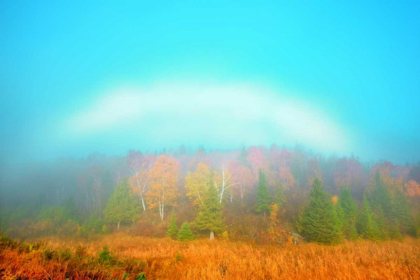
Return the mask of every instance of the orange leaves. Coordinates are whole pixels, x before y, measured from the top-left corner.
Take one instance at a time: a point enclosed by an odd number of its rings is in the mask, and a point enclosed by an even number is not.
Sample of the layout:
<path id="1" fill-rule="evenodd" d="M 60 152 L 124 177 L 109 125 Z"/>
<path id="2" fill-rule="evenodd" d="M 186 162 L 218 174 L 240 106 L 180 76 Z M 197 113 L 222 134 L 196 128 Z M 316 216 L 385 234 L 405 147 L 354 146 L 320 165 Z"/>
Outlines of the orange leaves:
<path id="1" fill-rule="evenodd" d="M 16 248 L 0 248 L 0 279 L 30 278 L 35 279 L 121 279 L 126 271 L 130 272 L 128 279 L 133 279 L 142 272 L 150 279 L 291 279 L 419 279 L 420 273 L 418 262 L 420 255 L 420 243 L 418 239 L 407 239 L 402 242 L 390 241 L 376 243 L 367 241 L 349 242 L 335 246 L 323 246 L 315 244 L 301 244 L 293 246 L 293 237 L 288 234 L 283 246 L 255 246 L 242 242 L 210 242 L 206 240 L 198 240 L 185 243 L 169 239 L 147 238 L 120 233 L 99 237 L 98 242 L 52 240 L 31 252 Z M 103 266 L 92 260 L 97 258 L 104 244 L 108 244 L 112 256 L 118 261 L 117 265 Z M 54 256 L 59 256 L 67 247 L 71 254 L 68 261 L 55 257 L 49 261 L 45 259 L 44 249 L 54 251 Z M 78 247 L 87 249 L 84 255 L 77 255 Z M 177 259 L 177 255 L 181 256 L 181 260 Z M 23 248 L 29 248 L 27 243 Z"/>
<path id="2" fill-rule="evenodd" d="M 178 162 L 173 158 L 169 158 L 164 155 L 159 156 L 151 170 L 149 172 L 149 176 L 150 188 L 147 194 L 147 200 L 151 209 L 158 207 L 160 216 L 163 221 L 164 215 L 165 206 L 170 205 L 174 205 L 175 200 L 178 196 L 178 192 L 177 185 L 178 180 L 177 175 L 180 167 Z"/>
<path id="3" fill-rule="evenodd" d="M 251 171 L 248 167 L 244 166 L 238 161 L 233 161 L 229 164 L 229 168 L 231 175 L 232 173 L 232 181 L 236 183 L 232 186 L 234 192 L 238 194 L 242 201 L 246 195 L 252 187 L 254 182 L 255 182 L 255 179 Z"/>
<path id="4" fill-rule="evenodd" d="M 406 183 L 405 184 L 405 191 L 407 195 L 411 197 L 416 196 L 420 196 L 420 184 L 413 180 L 411 180 Z"/>
<path id="5" fill-rule="evenodd" d="M 290 168 L 287 166 L 281 166 L 279 170 L 279 174 L 280 180 L 283 184 L 285 188 L 286 189 L 290 189 L 294 187 L 296 183 L 296 181 L 291 172 L 290 173 Z"/>

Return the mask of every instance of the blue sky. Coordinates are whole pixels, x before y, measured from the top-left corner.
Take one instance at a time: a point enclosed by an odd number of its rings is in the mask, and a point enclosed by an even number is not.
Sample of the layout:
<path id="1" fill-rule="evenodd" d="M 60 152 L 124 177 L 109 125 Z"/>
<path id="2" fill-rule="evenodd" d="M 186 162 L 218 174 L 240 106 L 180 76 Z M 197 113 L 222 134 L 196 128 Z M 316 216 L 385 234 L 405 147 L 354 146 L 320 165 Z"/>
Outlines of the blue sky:
<path id="1" fill-rule="evenodd" d="M 0 99 L 1 119 L 0 128 L 2 160 L 49 159 L 61 156 L 82 156 L 95 151 L 111 154 L 124 154 L 129 149 L 153 150 L 178 146 L 183 143 L 195 147 L 201 144 L 215 148 L 237 148 L 243 145 L 276 144 L 292 146 L 298 143 L 325 154 L 349 155 L 353 153 L 366 160 L 388 159 L 400 163 L 420 161 L 420 16 L 420 1 L 353 1 L 347 4 L 338 1 L 236 2 L 197 3 L 200 1 L 172 2 L 142 2 L 106 3 L 90 1 L 1 1 L 0 6 Z"/>

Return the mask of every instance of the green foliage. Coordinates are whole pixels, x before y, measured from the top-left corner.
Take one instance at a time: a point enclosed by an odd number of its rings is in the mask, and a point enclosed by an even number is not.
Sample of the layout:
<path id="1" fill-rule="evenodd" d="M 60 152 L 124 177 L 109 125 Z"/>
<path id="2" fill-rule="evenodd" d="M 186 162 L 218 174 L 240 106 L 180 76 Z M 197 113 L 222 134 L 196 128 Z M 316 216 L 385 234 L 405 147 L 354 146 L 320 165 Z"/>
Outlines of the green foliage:
<path id="1" fill-rule="evenodd" d="M 89 220 L 84 223 L 80 229 L 79 228 L 78 234 L 82 236 L 88 237 L 95 234 L 103 234 L 108 233 L 108 230 L 106 226 L 104 221 L 95 213 L 94 213 L 90 216 Z"/>
<path id="2" fill-rule="evenodd" d="M 400 232 L 400 227 L 398 221 L 395 220 L 391 225 L 390 230 L 390 234 L 389 234 L 391 239 L 401 241 L 403 240 L 402 236 Z"/>
<path id="3" fill-rule="evenodd" d="M 193 224 L 192 223 L 193 227 L 201 231 L 209 230 L 210 232 L 214 232 L 219 233 L 223 232 L 225 227 L 224 224 L 222 209 L 222 204 L 219 204 L 218 193 L 213 183 L 213 180 L 211 180 L 212 183 L 208 189 L 203 201 L 203 205 L 200 205 L 199 212 L 197 217 Z"/>
<path id="4" fill-rule="evenodd" d="M 353 240 L 358 238 L 356 227 L 357 211 L 358 213 L 357 207 L 352 197 L 350 189 L 346 187 L 342 187 L 340 193 L 337 205 L 337 213 L 340 217 L 342 225 L 342 229 L 345 237 L 350 240 Z"/>
<path id="5" fill-rule="evenodd" d="M 190 228 L 189 223 L 185 222 L 184 222 L 181 227 L 181 228 L 178 233 L 178 240 L 183 241 L 187 241 L 194 240 L 195 237 Z"/>
<path id="6" fill-rule="evenodd" d="M 143 273 L 141 273 L 136 276 L 136 280 L 147 280 L 147 278 L 145 274 Z"/>
<path id="7" fill-rule="evenodd" d="M 114 260 L 109 250 L 107 245 L 105 245 L 104 244 L 103 249 L 99 254 L 98 258 L 98 262 L 104 264 L 109 264 L 113 262 Z"/>
<path id="8" fill-rule="evenodd" d="M 137 199 L 135 199 L 130 190 L 130 188 L 127 178 L 118 184 L 108 202 L 104 211 L 105 218 L 106 222 L 111 223 L 116 223 L 119 229 L 120 223 L 130 223 L 135 221 L 139 218 L 140 210 L 140 205 Z"/>
<path id="9" fill-rule="evenodd" d="M 168 229 L 166 233 L 166 236 L 171 238 L 176 240 L 178 232 L 178 228 L 176 220 L 175 212 L 173 211 L 172 210 L 171 218 L 169 224 Z"/>
<path id="10" fill-rule="evenodd" d="M 366 196 L 366 194 L 363 199 L 363 203 L 362 208 L 359 213 L 358 218 L 357 225 L 358 231 L 361 236 L 366 239 L 373 240 L 379 240 L 381 235 L 377 224 L 368 200 Z"/>
<path id="11" fill-rule="evenodd" d="M 378 206 L 377 210 L 376 208 L 376 213 L 374 213 L 374 215 L 379 232 L 379 237 L 381 240 L 385 240 L 389 239 L 389 232 L 390 230 L 388 221 L 385 216 L 385 215 L 380 206 Z"/>
<path id="12" fill-rule="evenodd" d="M 255 211 L 258 213 L 264 213 L 262 214 L 267 215 L 270 213 L 270 209 L 271 195 L 269 190 L 267 186 L 267 182 L 266 179 L 265 174 L 260 168 L 259 173 L 259 183 L 257 189 L 256 200 Z"/>
<path id="13" fill-rule="evenodd" d="M 376 175 L 376 187 L 373 192 L 372 195 L 372 208 L 377 209 L 381 208 L 384 216 L 387 217 L 391 217 L 393 216 L 393 212 L 392 197 L 388 189 L 384 184 L 379 172 L 377 172 Z"/>
<path id="14" fill-rule="evenodd" d="M 397 190 L 396 193 L 394 201 L 394 215 L 395 219 L 399 224 L 401 233 L 406 234 L 408 234 L 412 236 L 416 236 L 417 235 L 415 223 L 414 219 L 411 214 L 411 210 L 407 200 L 404 194 L 399 190 Z"/>
<path id="15" fill-rule="evenodd" d="M 278 208 L 278 209 L 282 209 L 286 201 L 285 195 L 284 194 L 283 185 L 281 182 L 277 182 L 276 185 L 273 196 L 273 203 L 277 204 Z"/>
<path id="16" fill-rule="evenodd" d="M 341 225 L 333 204 L 328 193 L 323 190 L 321 181 L 316 178 L 313 183 L 313 188 L 310 195 L 310 200 L 309 204 L 305 209 L 300 220 L 300 222 L 302 229 L 302 233 L 307 241 L 323 244 L 334 244 L 342 242 Z"/>

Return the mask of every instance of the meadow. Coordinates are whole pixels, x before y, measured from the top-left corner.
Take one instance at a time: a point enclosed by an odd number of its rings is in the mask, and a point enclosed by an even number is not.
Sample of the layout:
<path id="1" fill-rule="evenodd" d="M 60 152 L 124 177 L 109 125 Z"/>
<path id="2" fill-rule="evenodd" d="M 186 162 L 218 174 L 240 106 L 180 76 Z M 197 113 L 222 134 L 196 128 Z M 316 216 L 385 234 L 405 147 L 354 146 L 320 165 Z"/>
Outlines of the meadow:
<path id="1" fill-rule="evenodd" d="M 329 246 L 313 244 L 285 244 L 281 246 L 263 245 L 218 240 L 210 241 L 204 239 L 187 242 L 174 241 L 168 238 L 152 238 L 133 236 L 126 233 L 114 233 L 110 235 L 100 236 L 92 240 L 48 238 L 19 242 L 3 237 L 1 241 L 0 262 L 0 279 L 159 279 L 420 279 L 420 239 L 405 238 L 402 242 L 394 241 L 373 242 L 364 240 L 344 243 L 339 245 Z"/>

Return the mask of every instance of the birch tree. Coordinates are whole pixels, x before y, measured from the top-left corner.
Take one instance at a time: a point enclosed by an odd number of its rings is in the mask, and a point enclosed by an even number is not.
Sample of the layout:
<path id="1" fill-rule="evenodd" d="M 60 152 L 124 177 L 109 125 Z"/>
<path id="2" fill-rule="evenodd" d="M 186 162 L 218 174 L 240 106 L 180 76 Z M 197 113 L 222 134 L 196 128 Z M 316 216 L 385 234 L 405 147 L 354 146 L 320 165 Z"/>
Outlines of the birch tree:
<path id="1" fill-rule="evenodd" d="M 180 168 L 179 163 L 173 158 L 163 155 L 159 156 L 154 165 L 150 170 L 148 178 L 150 183 L 150 188 L 147 193 L 147 201 L 149 205 L 150 209 L 158 208 L 160 218 L 164 221 L 165 207 L 175 204 L 175 199 L 179 196 L 177 187 L 178 179 L 177 177 L 179 168 Z"/>

